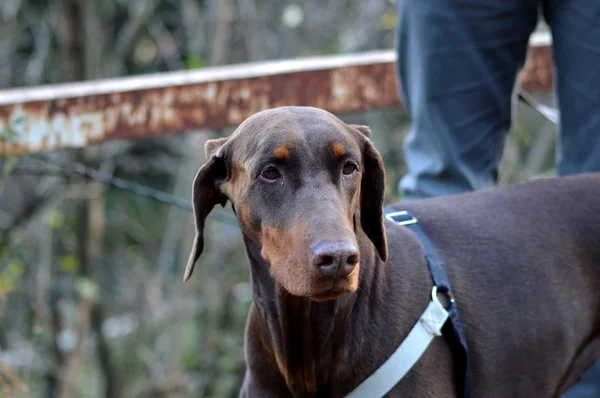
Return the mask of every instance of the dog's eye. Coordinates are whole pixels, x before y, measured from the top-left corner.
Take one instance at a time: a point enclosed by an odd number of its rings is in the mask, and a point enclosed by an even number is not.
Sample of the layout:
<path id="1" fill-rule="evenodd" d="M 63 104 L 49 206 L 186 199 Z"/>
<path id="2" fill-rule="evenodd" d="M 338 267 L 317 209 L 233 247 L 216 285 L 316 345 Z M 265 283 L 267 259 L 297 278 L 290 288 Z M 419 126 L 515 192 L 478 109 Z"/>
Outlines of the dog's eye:
<path id="1" fill-rule="evenodd" d="M 270 166 L 268 167 L 262 171 L 261 176 L 265 179 L 271 181 L 277 180 L 277 179 L 281 177 L 281 175 L 278 170 L 274 167 Z"/>
<path id="2" fill-rule="evenodd" d="M 357 169 L 357 167 L 354 163 L 350 162 L 346 162 L 343 167 L 343 171 L 342 169 L 344 175 L 350 175 L 354 173 Z"/>

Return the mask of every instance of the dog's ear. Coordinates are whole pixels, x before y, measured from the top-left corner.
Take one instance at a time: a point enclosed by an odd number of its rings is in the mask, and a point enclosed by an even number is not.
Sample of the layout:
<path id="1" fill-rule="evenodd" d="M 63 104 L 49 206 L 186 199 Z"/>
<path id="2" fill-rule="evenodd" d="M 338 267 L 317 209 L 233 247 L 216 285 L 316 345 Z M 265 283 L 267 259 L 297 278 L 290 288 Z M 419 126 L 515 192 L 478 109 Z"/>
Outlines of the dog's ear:
<path id="1" fill-rule="evenodd" d="M 381 156 L 368 138 L 363 143 L 363 172 L 361 184 L 360 213 L 360 219 L 362 228 L 373 243 L 382 261 L 387 261 L 388 254 L 386 233 L 384 225 L 384 218 L 383 213 L 385 190 L 385 169 Z M 352 126 L 369 138 L 370 133 L 370 129 L 365 126 Z"/>
<path id="2" fill-rule="evenodd" d="M 224 137 L 222 138 L 207 140 L 205 143 L 205 156 L 207 160 L 211 158 L 212 156 L 216 154 L 217 151 L 223 147 L 225 143 L 229 141 L 230 137 Z"/>
<path id="3" fill-rule="evenodd" d="M 190 256 L 185 271 L 183 281 L 187 281 L 190 277 L 194 269 L 195 264 L 202 252 L 204 243 L 203 235 L 205 220 L 207 216 L 216 204 L 226 205 L 227 198 L 220 190 L 218 186 L 227 179 L 228 174 L 226 164 L 224 144 L 228 141 L 228 137 L 212 140 L 208 140 L 205 145 L 206 161 L 204 165 L 200 168 L 194 180 L 193 185 L 192 201 L 195 219 L 196 234 Z"/>
<path id="4" fill-rule="evenodd" d="M 371 130 L 368 126 L 362 125 L 355 125 L 351 124 L 350 126 L 358 131 L 368 138 L 370 138 L 371 134 Z"/>

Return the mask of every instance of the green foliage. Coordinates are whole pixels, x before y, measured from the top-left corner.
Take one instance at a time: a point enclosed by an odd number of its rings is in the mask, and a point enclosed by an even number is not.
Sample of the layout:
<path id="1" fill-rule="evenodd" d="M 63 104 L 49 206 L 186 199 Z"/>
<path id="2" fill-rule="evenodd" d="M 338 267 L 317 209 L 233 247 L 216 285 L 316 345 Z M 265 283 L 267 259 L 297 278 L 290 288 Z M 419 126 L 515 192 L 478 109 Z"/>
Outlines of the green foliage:
<path id="1" fill-rule="evenodd" d="M 203 68 L 206 66 L 206 62 L 203 57 L 195 56 L 190 56 L 185 59 L 185 63 L 186 69 L 198 69 Z"/>
<path id="2" fill-rule="evenodd" d="M 70 273 L 76 273 L 79 271 L 80 267 L 80 263 L 78 258 L 72 255 L 64 255 L 60 260 L 60 269 L 65 272 Z"/>
<path id="3" fill-rule="evenodd" d="M 0 274 L 0 300 L 9 293 L 13 291 L 16 287 L 22 276 L 24 271 L 24 264 L 16 260 L 13 260 L 8 263 L 8 265 Z"/>
<path id="4" fill-rule="evenodd" d="M 61 228 L 64 224 L 65 220 L 64 214 L 59 211 L 60 210 L 54 209 L 47 214 L 46 220 L 47 224 L 47 225 L 51 227 L 53 229 L 57 229 Z"/>
<path id="5" fill-rule="evenodd" d="M 0 141 L 13 142 L 19 135 L 18 131 L 21 125 L 25 122 L 25 118 L 22 115 L 13 119 L 11 125 L 1 130 L 0 131 Z M 5 157 L 2 167 L 2 173 L 5 180 L 10 174 L 18 162 L 18 157 L 11 155 Z M 4 180 L 2 184 L 3 186 L 5 182 Z"/>
<path id="6" fill-rule="evenodd" d="M 397 14 L 394 9 L 393 11 L 387 11 L 382 14 L 380 18 L 379 23 L 378 25 L 379 29 L 389 30 L 393 30 L 397 26 L 398 20 L 398 14 Z"/>
<path id="7" fill-rule="evenodd" d="M 524 146 L 529 147 L 531 146 L 533 139 L 531 133 L 527 128 L 524 123 L 520 122 L 516 122 L 515 121 L 513 130 L 516 137 Z"/>
<path id="8" fill-rule="evenodd" d="M 2 172 L 4 177 L 8 177 L 18 162 L 18 157 L 14 156 L 7 156 L 4 161 L 3 167 L 2 168 Z"/>
<path id="9" fill-rule="evenodd" d="M 183 357 L 182 361 L 185 368 L 189 369 L 194 368 L 197 364 L 199 359 L 197 354 L 194 350 L 200 338 L 200 329 L 197 323 L 189 321 L 183 323 L 181 336 L 183 348 Z"/>
<path id="10" fill-rule="evenodd" d="M 18 116 L 12 120 L 11 125 L 1 130 L 0 131 L 0 140 L 3 140 L 7 142 L 11 142 L 15 140 L 19 135 L 18 131 L 21 127 L 25 121 L 25 116 Z"/>

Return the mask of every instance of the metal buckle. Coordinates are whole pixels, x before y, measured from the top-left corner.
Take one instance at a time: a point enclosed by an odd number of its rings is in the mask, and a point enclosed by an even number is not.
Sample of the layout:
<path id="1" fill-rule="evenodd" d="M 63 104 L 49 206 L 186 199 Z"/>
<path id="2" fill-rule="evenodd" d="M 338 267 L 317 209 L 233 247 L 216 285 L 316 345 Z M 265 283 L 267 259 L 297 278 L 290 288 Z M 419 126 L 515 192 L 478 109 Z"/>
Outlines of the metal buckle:
<path id="1" fill-rule="evenodd" d="M 414 216 L 410 215 L 410 218 L 405 220 L 400 221 L 396 221 L 393 217 L 407 216 L 409 213 L 406 211 L 396 211 L 398 212 L 386 213 L 385 218 L 397 224 L 402 226 L 407 225 L 416 224 L 418 221 Z"/>
<path id="2" fill-rule="evenodd" d="M 450 306 L 446 309 L 448 310 L 454 303 L 455 305 L 455 299 L 452 293 L 446 289 L 445 288 L 441 289 L 440 288 L 440 293 L 442 293 L 446 294 L 449 300 L 450 304 Z M 435 284 L 432 288 L 431 295 L 432 300 L 438 303 L 444 307 L 439 300 L 438 295 L 438 288 Z"/>

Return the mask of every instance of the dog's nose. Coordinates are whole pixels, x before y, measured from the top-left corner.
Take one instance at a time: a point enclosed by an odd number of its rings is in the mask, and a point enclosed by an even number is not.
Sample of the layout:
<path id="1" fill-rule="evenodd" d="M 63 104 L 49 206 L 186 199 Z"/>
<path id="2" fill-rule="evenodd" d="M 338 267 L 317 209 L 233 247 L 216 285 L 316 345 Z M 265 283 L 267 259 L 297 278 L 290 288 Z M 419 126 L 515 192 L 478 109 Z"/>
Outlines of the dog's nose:
<path id="1" fill-rule="evenodd" d="M 323 276 L 330 277 L 343 277 L 348 275 L 352 272 L 359 261 L 359 253 L 357 247 L 351 239 L 345 238 L 343 239 L 321 239 L 314 243 L 311 248 L 311 257 L 312 263 Z"/>

